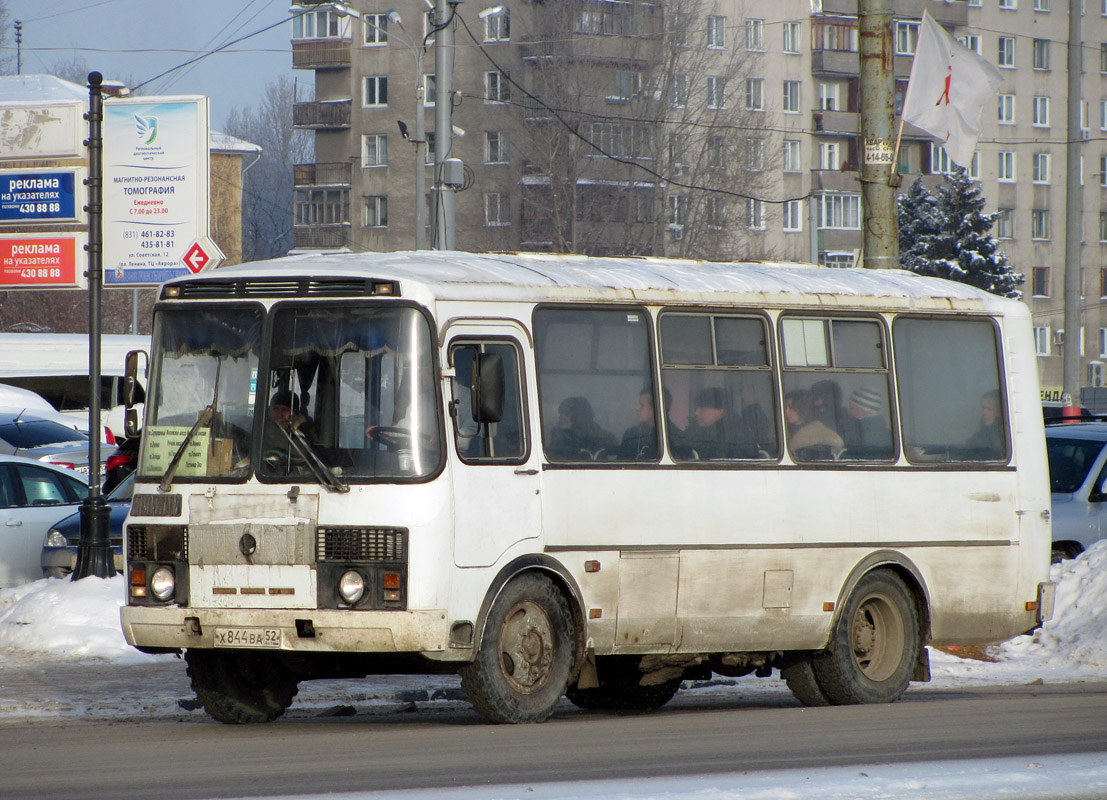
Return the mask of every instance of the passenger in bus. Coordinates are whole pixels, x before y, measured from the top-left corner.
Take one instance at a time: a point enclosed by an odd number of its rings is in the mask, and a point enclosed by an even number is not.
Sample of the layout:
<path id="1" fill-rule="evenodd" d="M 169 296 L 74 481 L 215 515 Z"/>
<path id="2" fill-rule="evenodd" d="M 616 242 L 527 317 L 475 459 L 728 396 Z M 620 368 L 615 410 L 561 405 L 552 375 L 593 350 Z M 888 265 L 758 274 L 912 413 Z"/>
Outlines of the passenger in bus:
<path id="1" fill-rule="evenodd" d="M 559 406 L 557 427 L 551 432 L 549 451 L 550 457 L 561 460 L 599 460 L 605 450 L 613 450 L 617 444 L 615 436 L 604 430 L 596 423 L 593 409 L 587 398 L 579 396 L 564 398 Z"/>
<path id="2" fill-rule="evenodd" d="M 882 391 L 869 387 L 860 387 L 849 396 L 848 415 L 844 422 L 842 434 L 846 447 L 846 454 L 851 458 L 887 458 L 892 455 L 893 447 L 890 424 L 884 415 L 886 403 Z"/>
<path id="3" fill-rule="evenodd" d="M 966 442 L 967 460 L 996 460 L 1004 458 L 1006 454 L 1006 444 L 1004 427 L 1002 421 L 1000 393 L 996 390 L 985 392 L 980 401 L 980 426 Z"/>
<path id="4" fill-rule="evenodd" d="M 843 394 L 841 386 L 835 379 L 825 379 L 815 383 L 810 389 L 814 406 L 814 418 L 821 422 L 829 429 L 839 432 L 843 430 L 847 414 L 842 404 Z"/>
<path id="5" fill-rule="evenodd" d="M 688 447 L 692 450 L 695 458 L 703 460 L 753 458 L 758 457 L 758 447 L 748 427 L 739 416 L 726 410 L 726 392 L 720 387 L 708 387 L 701 390 L 696 398 L 692 420 L 684 432 Z"/>
<path id="6" fill-rule="evenodd" d="M 844 442 L 841 436 L 816 417 L 816 408 L 813 395 L 810 391 L 799 389 L 786 393 L 785 398 L 785 418 L 787 425 L 789 449 L 796 460 L 805 461 L 834 460 L 844 447 Z"/>
<path id="7" fill-rule="evenodd" d="M 310 440 L 312 436 L 312 424 L 310 418 L 300 412 L 300 405 L 299 398 L 289 390 L 283 389 L 275 392 L 270 401 L 269 410 L 270 419 L 278 426 L 287 431 L 297 430 Z"/>
<path id="8" fill-rule="evenodd" d="M 656 426 L 656 414 L 652 386 L 646 386 L 639 394 L 636 410 L 638 422 L 624 432 L 618 450 L 618 459 L 632 461 L 651 461 L 656 459 L 658 452 L 658 438 Z M 690 452 L 683 431 L 670 421 L 668 428 L 670 448 L 676 458 L 688 457 Z M 664 407 L 671 408 L 671 394 L 668 389 L 663 389 Z"/>

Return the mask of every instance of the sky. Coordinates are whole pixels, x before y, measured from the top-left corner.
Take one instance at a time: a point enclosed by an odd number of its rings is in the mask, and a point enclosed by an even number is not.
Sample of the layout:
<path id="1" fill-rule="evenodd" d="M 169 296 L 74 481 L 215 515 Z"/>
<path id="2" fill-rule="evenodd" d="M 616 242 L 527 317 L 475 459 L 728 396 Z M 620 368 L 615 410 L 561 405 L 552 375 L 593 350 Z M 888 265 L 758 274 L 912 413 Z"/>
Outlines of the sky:
<path id="1" fill-rule="evenodd" d="M 12 57 L 11 71 L 15 71 L 14 21 L 22 21 L 22 70 L 24 74 L 48 73 L 55 64 L 82 60 L 90 71 L 100 71 L 106 79 L 122 80 L 133 87 L 200 55 L 274 24 L 272 28 L 150 83 L 141 90 L 145 95 L 198 94 L 211 97 L 211 126 L 219 131 L 232 108 L 244 109 L 256 105 L 267 83 L 284 74 L 308 87 L 314 81 L 311 71 L 292 71 L 288 0 L 1 0 L 8 10 L 9 28 L 4 34 L 5 54 Z"/>
<path id="2" fill-rule="evenodd" d="M 0 727 L 72 719 L 199 719 L 204 712 L 194 707 L 183 664 L 173 656 L 143 655 L 125 645 L 117 616 L 126 589 L 122 575 L 111 579 L 43 580 L 0 591 Z M 1058 756 L 1020 757 L 899 764 L 866 764 L 820 769 L 753 772 L 612 781 L 563 782 L 451 788 L 454 800 L 522 799 L 531 800 L 684 800 L 962 800 L 1034 800 L 1107 797 L 1107 752 Z M 994 648 L 995 663 L 965 659 L 931 650 L 932 679 L 926 689 L 954 689 L 967 686 L 1103 681 L 1107 676 L 1107 540 L 1102 540 L 1079 557 L 1052 567 L 1051 577 L 1058 585 L 1054 618 L 1032 635 L 1018 636 Z M 357 704 L 357 713 L 388 713 L 389 708 L 407 711 L 417 702 L 462 702 L 456 676 L 373 676 L 357 681 L 312 681 L 303 683 L 288 716 L 319 716 L 338 705 Z M 688 684 L 679 695 L 738 692 L 774 705 L 789 693 L 782 680 L 747 678 Z M 329 800 L 438 800 L 441 790 L 326 795 Z M 42 681 L 46 669 L 55 679 Z"/>

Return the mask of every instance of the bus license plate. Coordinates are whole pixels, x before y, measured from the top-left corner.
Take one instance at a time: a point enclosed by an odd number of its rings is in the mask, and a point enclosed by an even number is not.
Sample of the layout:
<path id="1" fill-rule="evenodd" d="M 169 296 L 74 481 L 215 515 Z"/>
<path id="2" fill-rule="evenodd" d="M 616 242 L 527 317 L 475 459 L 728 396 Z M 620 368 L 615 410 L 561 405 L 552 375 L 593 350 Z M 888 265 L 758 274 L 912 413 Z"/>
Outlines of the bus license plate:
<path id="1" fill-rule="evenodd" d="M 280 648 L 282 643 L 282 634 L 280 629 L 266 628 L 216 628 L 214 632 L 214 646 L 232 648 Z"/>

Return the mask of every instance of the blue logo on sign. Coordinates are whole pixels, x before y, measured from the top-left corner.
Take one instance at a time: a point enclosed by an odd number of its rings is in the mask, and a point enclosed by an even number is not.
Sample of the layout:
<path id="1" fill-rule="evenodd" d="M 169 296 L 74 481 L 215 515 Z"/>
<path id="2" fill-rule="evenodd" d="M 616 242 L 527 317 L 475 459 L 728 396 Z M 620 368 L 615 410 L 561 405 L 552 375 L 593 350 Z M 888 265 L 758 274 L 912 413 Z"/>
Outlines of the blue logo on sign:
<path id="1" fill-rule="evenodd" d="M 155 141 L 158 132 L 157 127 L 157 117 L 142 117 L 135 114 L 136 132 L 139 138 L 144 140 L 144 144 L 150 145 Z"/>

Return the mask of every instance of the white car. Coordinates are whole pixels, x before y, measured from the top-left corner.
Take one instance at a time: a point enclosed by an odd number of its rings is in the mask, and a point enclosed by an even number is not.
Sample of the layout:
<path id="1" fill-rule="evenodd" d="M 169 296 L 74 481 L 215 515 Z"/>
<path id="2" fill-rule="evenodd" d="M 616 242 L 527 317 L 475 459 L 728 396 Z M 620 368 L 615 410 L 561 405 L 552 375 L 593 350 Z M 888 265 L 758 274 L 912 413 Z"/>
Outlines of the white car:
<path id="1" fill-rule="evenodd" d="M 42 396 L 32 391 L 11 385 L 0 383 L 0 410 L 16 412 L 23 410 L 39 418 L 50 420 L 87 434 L 89 433 L 88 414 L 63 413 L 57 410 Z M 101 429 L 101 442 L 113 446 L 116 442 L 113 431 L 105 424 Z"/>
<path id="2" fill-rule="evenodd" d="M 42 579 L 41 555 L 44 538 L 51 527 L 61 519 L 78 511 L 81 503 L 88 494 L 87 478 L 76 472 L 20 456 L 0 455 L 0 589 Z"/>

